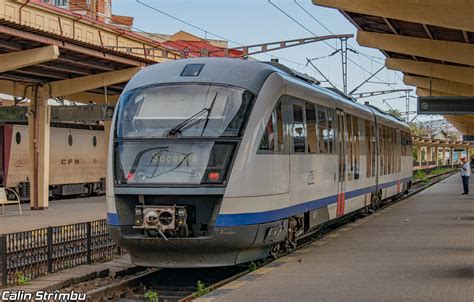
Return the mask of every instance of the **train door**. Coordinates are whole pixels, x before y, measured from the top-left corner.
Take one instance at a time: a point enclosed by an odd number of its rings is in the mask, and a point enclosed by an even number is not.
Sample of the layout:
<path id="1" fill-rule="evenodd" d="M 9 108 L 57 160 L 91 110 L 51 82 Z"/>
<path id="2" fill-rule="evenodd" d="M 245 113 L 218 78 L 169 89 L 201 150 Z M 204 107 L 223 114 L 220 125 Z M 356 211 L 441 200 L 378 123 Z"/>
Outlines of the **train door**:
<path id="1" fill-rule="evenodd" d="M 308 196 L 309 179 L 309 175 L 311 172 L 311 164 L 308 157 L 307 151 L 307 134 L 306 121 L 305 102 L 299 99 L 290 96 L 289 108 L 290 106 L 290 122 L 289 129 L 291 141 L 290 150 L 290 201 L 292 205 L 308 201 L 310 200 L 310 196 Z"/>
<path id="2" fill-rule="evenodd" d="M 338 166 L 337 204 L 336 211 L 336 217 L 344 215 L 345 209 L 345 200 L 346 178 L 346 139 L 347 133 L 346 129 L 345 116 L 343 111 L 337 108 L 337 134 Z"/>

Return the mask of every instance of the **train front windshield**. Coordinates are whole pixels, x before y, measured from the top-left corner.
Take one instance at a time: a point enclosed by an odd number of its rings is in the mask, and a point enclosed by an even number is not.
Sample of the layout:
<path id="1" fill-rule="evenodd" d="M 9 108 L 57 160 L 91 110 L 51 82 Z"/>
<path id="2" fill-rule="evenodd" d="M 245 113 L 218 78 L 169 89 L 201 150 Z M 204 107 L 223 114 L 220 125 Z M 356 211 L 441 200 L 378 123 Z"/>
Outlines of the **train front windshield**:
<path id="1" fill-rule="evenodd" d="M 115 161 L 116 184 L 195 184 L 224 183 L 228 166 L 235 151 L 236 145 L 235 140 L 241 137 L 254 97 L 251 93 L 239 88 L 211 85 L 186 84 L 150 87 L 135 90 L 123 96 L 120 102 L 116 124 Z"/>

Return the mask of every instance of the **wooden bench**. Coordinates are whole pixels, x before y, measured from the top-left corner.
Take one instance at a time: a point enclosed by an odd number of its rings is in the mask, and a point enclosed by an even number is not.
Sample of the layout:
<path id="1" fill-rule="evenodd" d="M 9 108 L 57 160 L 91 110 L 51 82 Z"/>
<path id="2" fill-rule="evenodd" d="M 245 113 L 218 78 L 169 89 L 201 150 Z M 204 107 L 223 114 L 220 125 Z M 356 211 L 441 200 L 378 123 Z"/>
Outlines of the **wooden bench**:
<path id="1" fill-rule="evenodd" d="M 20 216 L 22 213 L 20 199 L 19 195 L 14 190 L 7 188 L 0 188 L 0 203 L 2 206 L 2 214 L 4 214 L 5 206 L 6 205 L 14 204 L 18 204 L 19 208 Z M 6 192 L 8 191 L 11 192 L 15 195 L 16 199 L 17 200 L 8 200 Z"/>

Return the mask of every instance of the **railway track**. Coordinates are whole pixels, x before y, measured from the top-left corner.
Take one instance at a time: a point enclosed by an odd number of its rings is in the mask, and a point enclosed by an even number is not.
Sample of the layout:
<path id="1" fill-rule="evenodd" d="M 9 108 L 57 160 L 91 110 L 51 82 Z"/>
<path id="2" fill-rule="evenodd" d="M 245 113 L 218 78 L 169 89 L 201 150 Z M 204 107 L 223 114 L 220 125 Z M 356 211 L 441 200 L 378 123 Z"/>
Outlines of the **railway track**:
<path id="1" fill-rule="evenodd" d="M 260 267 L 272 262 L 274 260 L 264 259 L 260 263 L 251 265 L 247 264 L 228 267 L 189 269 L 152 269 L 129 278 L 92 290 L 87 293 L 88 301 L 144 301 L 146 296 L 148 301 L 158 301 L 163 302 L 190 301 L 199 296 L 207 293 L 232 281 L 241 277 L 257 267 Z M 364 215 L 356 211 L 355 215 L 349 215 L 326 226 L 299 239 L 297 247 L 289 253 L 285 253 L 283 256 L 291 253 L 324 237 L 334 231 L 345 226 L 348 223 L 354 221 Z M 413 182 L 413 187 L 407 194 L 400 196 L 395 200 L 384 201 L 378 210 L 385 208 L 414 195 L 425 189 L 450 176 L 456 171 L 449 171 L 442 174 L 428 177 L 430 182 L 422 181 Z"/>

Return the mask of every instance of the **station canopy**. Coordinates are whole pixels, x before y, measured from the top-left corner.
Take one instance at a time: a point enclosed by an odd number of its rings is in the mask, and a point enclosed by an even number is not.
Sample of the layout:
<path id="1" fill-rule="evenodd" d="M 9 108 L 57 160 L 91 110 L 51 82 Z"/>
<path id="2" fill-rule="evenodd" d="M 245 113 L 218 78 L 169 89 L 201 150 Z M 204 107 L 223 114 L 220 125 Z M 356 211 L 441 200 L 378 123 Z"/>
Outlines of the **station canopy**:
<path id="1" fill-rule="evenodd" d="M 474 1 L 456 0 L 424 0 L 420 1 L 406 0 L 388 0 L 384 1 L 374 0 L 313 0 L 313 4 L 337 9 L 352 23 L 358 28 L 357 41 L 361 46 L 379 49 L 386 57 L 385 65 L 389 69 L 404 72 L 403 80 L 406 85 L 415 86 L 417 96 L 457 96 L 474 97 Z M 474 134 L 474 115 L 444 115 L 462 134 Z"/>

